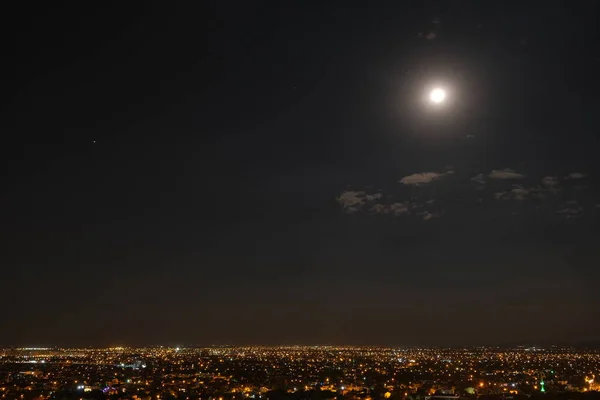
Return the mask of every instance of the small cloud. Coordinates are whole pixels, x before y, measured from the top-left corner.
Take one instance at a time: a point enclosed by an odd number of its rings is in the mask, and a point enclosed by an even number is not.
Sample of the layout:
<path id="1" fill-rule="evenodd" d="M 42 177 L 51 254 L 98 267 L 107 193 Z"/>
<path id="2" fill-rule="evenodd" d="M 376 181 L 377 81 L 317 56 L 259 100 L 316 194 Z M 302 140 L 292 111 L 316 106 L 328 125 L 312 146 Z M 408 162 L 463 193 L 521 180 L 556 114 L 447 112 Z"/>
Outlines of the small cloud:
<path id="1" fill-rule="evenodd" d="M 417 214 L 423 217 L 421 218 L 425 221 L 428 221 L 434 218 L 436 218 L 440 217 L 440 214 L 428 212 L 429 211 L 424 211 L 424 212 Z"/>
<path id="2" fill-rule="evenodd" d="M 566 216 L 568 218 L 572 218 L 581 216 L 582 212 L 583 211 L 581 207 L 568 207 L 555 212 L 558 214 L 562 214 Z"/>
<path id="3" fill-rule="evenodd" d="M 533 199 L 542 200 L 546 198 L 546 195 L 544 193 L 537 191 L 536 191 L 532 193 L 531 196 Z"/>
<path id="4" fill-rule="evenodd" d="M 429 172 L 417 173 L 403 177 L 399 182 L 408 185 L 416 185 L 427 184 L 442 177 L 446 175 L 450 175 L 455 172 L 449 168 L 445 173 Z"/>
<path id="5" fill-rule="evenodd" d="M 558 214 L 562 214 L 568 218 L 575 218 L 581 216 L 583 212 L 583 207 L 581 207 L 577 201 L 571 200 L 572 201 L 567 201 L 563 207 L 559 210 L 555 212 Z"/>
<path id="6" fill-rule="evenodd" d="M 559 185 L 559 179 L 556 177 L 551 176 L 547 176 L 542 179 L 542 185 L 543 185 L 549 188 L 553 188 Z"/>
<path id="7" fill-rule="evenodd" d="M 505 169 L 501 170 L 492 170 L 492 171 L 488 176 L 489 178 L 494 179 L 521 179 L 525 177 L 523 174 L 518 173 L 513 170 L 509 169 Z"/>
<path id="8" fill-rule="evenodd" d="M 419 37 L 424 38 L 428 40 L 432 40 L 436 38 L 438 36 L 433 32 L 420 32 L 418 35 Z"/>
<path id="9" fill-rule="evenodd" d="M 399 215 L 407 213 L 409 211 L 408 206 L 407 204 L 397 202 L 395 203 L 394 203 L 389 206 L 390 212 L 391 213 L 395 215 Z"/>
<path id="10" fill-rule="evenodd" d="M 375 204 L 375 205 L 371 207 L 371 211 L 375 213 L 382 214 L 386 214 L 390 212 L 390 210 L 388 206 L 387 205 L 379 204 Z"/>
<path id="11" fill-rule="evenodd" d="M 522 201 L 526 200 L 531 191 L 522 187 L 523 186 L 516 186 L 518 187 L 514 187 L 509 193 L 509 196 L 513 199 L 515 200 Z"/>
<path id="12" fill-rule="evenodd" d="M 471 134 L 466 134 L 464 138 L 468 140 L 474 139 L 475 137 L 475 135 Z"/>
<path id="13" fill-rule="evenodd" d="M 354 213 L 358 211 L 366 205 L 366 203 L 372 202 L 380 199 L 383 197 L 382 193 L 377 193 L 369 194 L 364 191 L 352 191 L 351 190 L 342 192 L 336 200 L 346 212 L 350 213 Z"/>
<path id="14" fill-rule="evenodd" d="M 478 175 L 472 178 L 471 177 L 471 181 L 475 182 L 481 185 L 485 185 L 485 178 L 483 174 L 478 174 Z"/>
<path id="15" fill-rule="evenodd" d="M 506 191 L 494 193 L 494 200 L 504 200 L 525 201 L 531 199 L 535 199 L 540 200 L 545 198 L 547 190 L 543 189 L 540 187 L 535 187 L 527 188 L 522 185 L 515 184 L 512 189 Z"/>
<path id="16" fill-rule="evenodd" d="M 370 210 L 375 213 L 380 214 L 392 214 L 397 216 L 408 213 L 409 209 L 408 204 L 397 202 L 388 205 L 380 204 L 375 204 Z"/>
<path id="17" fill-rule="evenodd" d="M 582 173 L 577 172 L 573 172 L 567 176 L 567 179 L 581 179 L 585 177 L 586 177 L 586 175 Z"/>
<path id="18" fill-rule="evenodd" d="M 366 200 L 365 197 L 366 193 L 363 191 L 343 191 L 337 199 L 338 203 L 348 212 L 354 212 L 364 205 Z"/>
<path id="19" fill-rule="evenodd" d="M 433 172 L 426 172 L 422 173 L 418 173 L 403 177 L 399 182 L 408 185 L 413 185 L 426 184 L 431 182 L 439 178 L 444 175 L 439 173 Z"/>
<path id="20" fill-rule="evenodd" d="M 365 197 L 366 200 L 368 201 L 372 201 L 377 200 L 382 198 L 382 193 L 375 193 L 373 194 L 367 194 Z"/>

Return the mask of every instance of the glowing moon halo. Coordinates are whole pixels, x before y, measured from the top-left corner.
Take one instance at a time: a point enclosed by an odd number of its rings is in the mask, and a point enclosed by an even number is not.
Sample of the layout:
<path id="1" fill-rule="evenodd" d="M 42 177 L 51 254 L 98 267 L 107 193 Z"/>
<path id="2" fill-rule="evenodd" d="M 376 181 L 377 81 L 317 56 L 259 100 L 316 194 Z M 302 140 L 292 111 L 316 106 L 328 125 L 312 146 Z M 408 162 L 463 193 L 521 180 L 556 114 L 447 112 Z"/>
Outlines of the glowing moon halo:
<path id="1" fill-rule="evenodd" d="M 434 88 L 429 94 L 429 99 L 432 103 L 437 104 L 439 104 L 445 101 L 446 97 L 446 92 L 444 89 L 440 88 Z"/>

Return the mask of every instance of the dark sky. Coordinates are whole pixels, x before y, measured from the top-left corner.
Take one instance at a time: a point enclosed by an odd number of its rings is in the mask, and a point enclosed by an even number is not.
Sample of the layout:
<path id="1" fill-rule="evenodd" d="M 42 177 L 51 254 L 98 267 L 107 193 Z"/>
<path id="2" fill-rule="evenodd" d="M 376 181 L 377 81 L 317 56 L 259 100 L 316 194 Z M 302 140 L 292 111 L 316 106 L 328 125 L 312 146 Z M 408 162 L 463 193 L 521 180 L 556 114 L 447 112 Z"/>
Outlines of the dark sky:
<path id="1" fill-rule="evenodd" d="M 37 345 L 256 344 L 342 344 L 437 345 L 598 340 L 599 336 L 600 220 L 600 101 L 600 55 L 597 1 L 410 1 L 370 2 L 338 1 L 225 1 L 103 4 L 4 9 L 3 64 L 11 68 L 2 75 L 0 225 L 0 302 L 3 306 L 0 344 Z M 421 100 L 429 87 L 437 83 L 448 90 L 448 101 L 436 107 Z"/>

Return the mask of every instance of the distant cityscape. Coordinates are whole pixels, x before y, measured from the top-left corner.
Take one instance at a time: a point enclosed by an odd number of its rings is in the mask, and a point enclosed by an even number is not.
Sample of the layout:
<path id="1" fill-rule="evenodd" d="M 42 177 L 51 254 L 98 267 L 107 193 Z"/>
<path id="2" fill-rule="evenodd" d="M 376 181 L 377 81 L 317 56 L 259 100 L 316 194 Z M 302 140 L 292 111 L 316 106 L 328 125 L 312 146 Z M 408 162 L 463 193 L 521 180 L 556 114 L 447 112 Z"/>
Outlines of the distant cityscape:
<path id="1" fill-rule="evenodd" d="M 558 346 L 540 347 L 408 348 L 309 346 L 276 347 L 154 347 L 142 348 L 124 347 L 102 348 L 0 348 L 0 398 L 5 399 L 39 400 L 52 399 L 127 399 L 156 400 L 175 399 L 234 400 L 256 399 L 273 400 L 295 399 L 368 400 L 444 400 L 464 398 L 529 398 L 541 396 L 569 399 L 600 398 L 596 378 L 600 372 L 600 351 Z"/>

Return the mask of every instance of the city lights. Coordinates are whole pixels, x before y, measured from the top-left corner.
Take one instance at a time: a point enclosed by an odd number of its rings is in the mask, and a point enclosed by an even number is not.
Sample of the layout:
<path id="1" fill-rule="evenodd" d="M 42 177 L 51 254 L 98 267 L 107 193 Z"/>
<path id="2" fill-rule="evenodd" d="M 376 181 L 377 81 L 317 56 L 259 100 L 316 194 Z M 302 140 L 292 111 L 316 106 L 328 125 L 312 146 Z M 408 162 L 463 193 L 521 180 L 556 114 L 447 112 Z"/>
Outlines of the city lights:
<path id="1" fill-rule="evenodd" d="M 282 388 L 291 394 L 317 390 L 326 392 L 333 398 L 339 393 L 349 400 L 375 400 L 374 387 L 385 388 L 378 399 L 396 399 L 396 394 L 410 399 L 416 393 L 428 393 L 432 400 L 449 400 L 463 396 L 503 394 L 525 394 L 570 391 L 588 392 L 596 390 L 595 376 L 600 368 L 600 353 L 580 351 L 567 348 L 518 348 L 501 350 L 497 348 L 468 348 L 464 349 L 304 346 L 258 347 L 240 347 L 176 348 L 167 347 L 103 349 L 0 349 L 0 368 L 9 373 L 0 377 L 0 390 L 6 399 L 23 398 L 34 384 L 44 399 L 52 393 L 74 391 L 143 399 L 164 399 L 179 395 L 192 399 L 211 397 L 216 400 L 270 399 L 270 393 L 277 388 Z M 582 385 L 575 384 L 579 375 Z"/>

